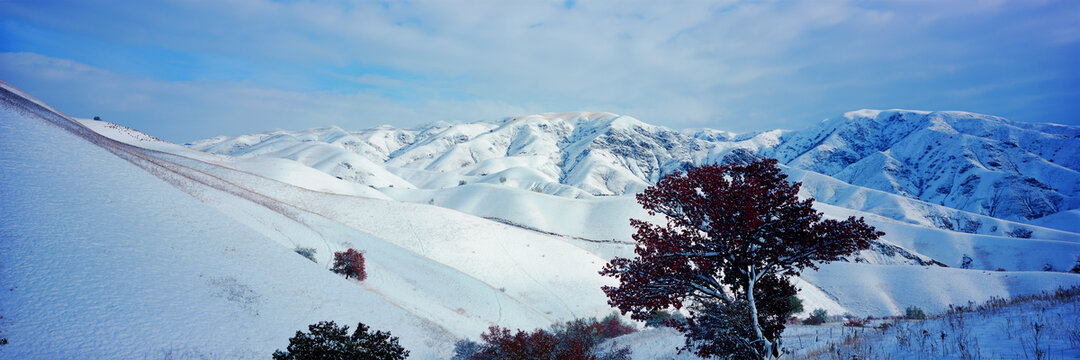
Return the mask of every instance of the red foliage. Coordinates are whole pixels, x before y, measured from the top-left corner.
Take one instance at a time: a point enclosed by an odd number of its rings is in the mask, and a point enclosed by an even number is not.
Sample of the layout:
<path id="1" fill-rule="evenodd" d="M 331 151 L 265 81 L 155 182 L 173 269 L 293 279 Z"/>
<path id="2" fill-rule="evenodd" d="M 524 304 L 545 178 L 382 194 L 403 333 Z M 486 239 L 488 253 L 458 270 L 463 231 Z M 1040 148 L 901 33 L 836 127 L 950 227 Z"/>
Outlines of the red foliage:
<path id="1" fill-rule="evenodd" d="M 651 215 L 662 214 L 668 222 L 663 226 L 631 218 L 631 225 L 635 227 L 636 259 L 615 258 L 600 273 L 620 280 L 619 287 L 604 287 L 609 303 L 638 320 L 646 320 L 651 312 L 669 307 L 681 308 L 687 300 L 730 304 L 734 301 L 752 301 L 751 309 L 756 308 L 764 339 L 755 339 L 756 343 L 773 342 L 780 335 L 791 306 L 787 298 L 797 292 L 788 279 L 806 268 L 816 269 L 816 263 L 834 261 L 855 251 L 868 248 L 872 241 L 883 235 L 861 219 L 852 217 L 842 221 L 822 218 L 822 214 L 812 208 L 813 199 L 801 200 L 796 196 L 801 184 L 788 182 L 772 158 L 743 165 L 708 165 L 690 169 L 686 174 L 677 173 L 666 177 L 636 196 L 638 201 Z"/>
<path id="2" fill-rule="evenodd" d="M 618 317 L 613 314 L 613 315 L 606 317 L 596 324 L 599 328 L 598 335 L 603 338 L 612 338 L 636 332 L 635 328 L 629 325 L 624 324 L 619 321 Z"/>
<path id="3" fill-rule="evenodd" d="M 333 272 L 345 275 L 346 278 L 354 277 L 361 281 L 366 280 L 365 259 L 363 253 L 351 248 L 343 252 L 335 252 L 334 257 Z"/>
<path id="4" fill-rule="evenodd" d="M 491 325 L 486 333 L 480 335 L 482 343 L 481 347 L 473 357 L 475 359 L 550 359 L 555 352 L 559 341 L 553 334 L 539 329 L 531 333 L 520 330 L 513 334 L 509 329 Z"/>
<path id="5" fill-rule="evenodd" d="M 605 339 L 630 333 L 636 331 L 633 327 L 621 324 L 615 315 L 598 322 L 594 319 L 579 319 L 554 326 L 552 332 L 537 329 L 530 333 L 519 329 L 514 334 L 508 329 L 495 326 L 489 327 L 488 332 L 480 335 L 481 343 L 478 349 L 469 359 L 474 360 L 531 359 L 555 359 L 566 360 L 629 359 L 629 349 L 614 349 L 599 356 L 593 353 L 593 348 Z"/>
<path id="6" fill-rule="evenodd" d="M 848 327 L 857 327 L 861 328 L 866 326 L 869 322 L 868 320 L 853 319 L 849 319 L 848 321 L 843 324 L 843 326 Z"/>

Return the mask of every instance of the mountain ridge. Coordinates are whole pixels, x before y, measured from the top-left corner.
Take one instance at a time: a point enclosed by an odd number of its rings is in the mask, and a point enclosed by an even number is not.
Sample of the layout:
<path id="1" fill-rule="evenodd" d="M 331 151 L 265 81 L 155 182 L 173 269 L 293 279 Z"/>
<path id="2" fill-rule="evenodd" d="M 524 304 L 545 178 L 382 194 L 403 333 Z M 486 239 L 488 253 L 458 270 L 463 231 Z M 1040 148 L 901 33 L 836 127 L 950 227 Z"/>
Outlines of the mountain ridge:
<path id="1" fill-rule="evenodd" d="M 565 196 L 606 196 L 636 193 L 664 176 L 692 165 L 750 160 L 761 157 L 778 158 L 782 164 L 831 176 L 849 183 L 956 209 L 1008 220 L 1029 220 L 1080 207 L 1080 158 L 1071 154 L 1080 153 L 1080 127 L 1014 121 L 994 116 L 957 111 L 878 110 L 862 109 L 844 113 L 804 130 L 772 130 L 738 134 L 714 129 L 676 130 L 646 123 L 632 117 L 603 112 L 545 113 L 508 118 L 501 121 L 460 124 L 437 123 L 406 130 L 385 125 L 355 132 L 329 127 L 295 131 L 277 131 L 230 137 L 216 137 L 190 143 L 191 148 L 218 154 L 243 157 L 264 156 L 301 143 L 325 142 L 364 157 L 398 175 L 419 171 L 460 176 L 463 181 L 520 167 L 529 168 L 539 174 L 532 185 Z M 319 169 L 341 178 L 357 178 L 351 162 L 343 161 L 338 169 Z M 396 180 L 382 183 L 408 186 Z M 451 183 L 418 187 L 455 186 Z"/>

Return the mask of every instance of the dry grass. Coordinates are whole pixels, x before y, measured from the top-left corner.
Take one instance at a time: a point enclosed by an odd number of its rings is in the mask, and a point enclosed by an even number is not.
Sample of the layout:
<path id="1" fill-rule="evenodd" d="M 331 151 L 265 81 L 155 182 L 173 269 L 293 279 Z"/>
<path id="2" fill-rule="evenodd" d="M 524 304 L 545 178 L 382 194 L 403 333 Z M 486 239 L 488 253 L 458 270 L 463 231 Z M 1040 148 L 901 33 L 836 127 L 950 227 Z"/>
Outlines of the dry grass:
<path id="1" fill-rule="evenodd" d="M 893 319 L 862 331 L 853 330 L 840 341 L 829 342 L 799 354 L 798 358 L 839 360 L 866 359 L 953 359 L 970 360 L 993 359 L 1066 359 L 1066 351 L 1080 349 L 1080 322 L 1074 317 L 1062 316 L 1062 312 L 1080 313 L 1080 286 L 1032 295 L 1018 296 L 1011 299 L 994 298 L 982 304 L 970 303 L 964 306 L 951 306 L 947 312 L 923 321 Z M 1006 347 L 999 344 L 990 351 L 979 342 L 979 333 L 993 332 L 999 340 L 1003 335 Z M 975 327 L 972 323 L 995 324 L 989 329 Z M 1002 354 L 1001 348 L 1011 349 Z"/>

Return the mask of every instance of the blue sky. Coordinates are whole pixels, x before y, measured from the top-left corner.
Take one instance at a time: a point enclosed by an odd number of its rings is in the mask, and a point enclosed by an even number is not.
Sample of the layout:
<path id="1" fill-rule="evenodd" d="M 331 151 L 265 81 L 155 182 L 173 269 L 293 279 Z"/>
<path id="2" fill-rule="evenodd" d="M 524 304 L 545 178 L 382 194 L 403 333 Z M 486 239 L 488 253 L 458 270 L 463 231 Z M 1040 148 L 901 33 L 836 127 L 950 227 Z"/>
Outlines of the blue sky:
<path id="1" fill-rule="evenodd" d="M 294 129 L 331 125 L 357 129 L 383 124 L 410 127 L 437 120 L 456 121 L 492 120 L 540 112 L 607 111 L 630 115 L 650 123 L 677 128 L 707 127 L 733 131 L 806 128 L 823 119 L 861 108 L 892 108 L 973 111 L 1022 121 L 1080 124 L 1080 2 L 1031 0 L 943 1 L 931 0 L 819 1 L 353 1 L 257 0 L 109 1 L 1 0 L 0 5 L 0 77 L 75 117 L 97 116 L 176 142 L 279 128 Z"/>

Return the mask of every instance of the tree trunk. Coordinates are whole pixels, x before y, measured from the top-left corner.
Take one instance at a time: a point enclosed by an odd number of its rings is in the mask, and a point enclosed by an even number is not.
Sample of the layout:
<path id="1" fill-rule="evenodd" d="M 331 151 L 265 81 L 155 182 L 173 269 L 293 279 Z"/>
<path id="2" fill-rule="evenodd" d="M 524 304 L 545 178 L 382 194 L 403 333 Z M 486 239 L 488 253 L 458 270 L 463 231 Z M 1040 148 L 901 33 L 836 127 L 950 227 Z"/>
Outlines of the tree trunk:
<path id="1" fill-rule="evenodd" d="M 763 335 L 759 321 L 758 311 L 754 294 L 755 276 L 748 276 L 748 285 L 747 298 L 751 313 L 751 318 L 756 339 L 760 346 L 758 350 L 759 354 L 761 354 L 761 359 L 767 359 L 772 358 L 771 348 L 771 344 Z"/>

